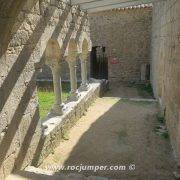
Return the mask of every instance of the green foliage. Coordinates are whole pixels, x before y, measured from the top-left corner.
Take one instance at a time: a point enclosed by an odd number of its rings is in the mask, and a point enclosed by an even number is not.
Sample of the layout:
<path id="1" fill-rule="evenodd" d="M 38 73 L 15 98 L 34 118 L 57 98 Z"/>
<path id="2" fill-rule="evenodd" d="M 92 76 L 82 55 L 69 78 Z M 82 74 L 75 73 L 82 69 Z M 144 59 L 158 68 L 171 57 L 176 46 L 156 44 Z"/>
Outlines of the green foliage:
<path id="1" fill-rule="evenodd" d="M 161 125 L 159 125 L 155 128 L 155 132 L 161 136 L 161 137 L 165 139 L 169 139 L 169 135 L 168 131 L 166 127 L 166 121 L 164 116 L 159 113 L 156 115 L 156 119 L 157 118 L 159 124 Z"/>
<path id="2" fill-rule="evenodd" d="M 139 94 L 143 96 L 143 97 L 147 95 L 145 94 L 148 94 L 153 97 L 153 91 L 152 87 L 150 83 L 148 83 L 146 84 L 138 85 L 138 90 Z"/>
<path id="3" fill-rule="evenodd" d="M 165 132 L 160 135 L 165 139 L 169 139 L 169 133 L 167 132 Z"/>
<path id="4" fill-rule="evenodd" d="M 153 97 L 153 91 L 152 87 L 150 83 L 146 84 L 145 83 L 143 90 L 144 88 L 144 92 L 145 91 L 152 95 Z"/>
<path id="5" fill-rule="evenodd" d="M 159 114 L 157 114 L 157 119 L 159 123 L 164 124 L 166 123 L 165 120 L 164 116 L 163 116 Z"/>

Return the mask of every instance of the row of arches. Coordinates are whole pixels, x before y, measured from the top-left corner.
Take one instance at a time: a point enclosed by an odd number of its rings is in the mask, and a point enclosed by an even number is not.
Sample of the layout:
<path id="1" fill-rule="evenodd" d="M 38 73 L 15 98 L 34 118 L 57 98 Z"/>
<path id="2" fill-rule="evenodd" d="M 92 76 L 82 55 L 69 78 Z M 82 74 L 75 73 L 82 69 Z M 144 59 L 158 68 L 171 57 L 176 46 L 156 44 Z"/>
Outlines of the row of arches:
<path id="1" fill-rule="evenodd" d="M 48 40 L 47 45 L 45 49 L 45 54 L 44 59 L 45 64 L 49 66 L 52 72 L 53 82 L 54 94 L 55 98 L 54 103 L 51 110 L 51 113 L 59 115 L 63 115 L 63 111 L 62 90 L 61 79 L 62 73 L 62 68 L 63 68 L 62 64 L 66 62 L 67 63 L 69 68 L 70 82 L 70 94 L 68 98 L 69 101 L 77 101 L 79 97 L 78 96 L 78 92 L 79 90 L 83 91 L 87 91 L 89 86 L 88 83 L 87 63 L 89 55 L 89 53 L 91 50 L 91 43 L 89 39 L 85 37 L 84 37 L 77 43 L 75 39 L 71 38 L 65 50 L 65 53 L 63 53 L 59 44 L 57 40 L 53 39 Z M 81 85 L 79 89 L 77 87 L 77 78 L 76 71 L 77 65 L 76 67 L 77 60 L 80 60 L 81 66 Z"/>

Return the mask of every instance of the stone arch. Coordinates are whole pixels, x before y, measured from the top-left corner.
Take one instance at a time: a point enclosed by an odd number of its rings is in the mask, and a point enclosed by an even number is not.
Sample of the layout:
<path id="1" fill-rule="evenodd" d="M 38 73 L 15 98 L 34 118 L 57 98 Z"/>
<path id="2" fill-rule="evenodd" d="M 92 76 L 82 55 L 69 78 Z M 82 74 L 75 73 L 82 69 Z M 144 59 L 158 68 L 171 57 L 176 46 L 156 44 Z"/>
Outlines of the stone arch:
<path id="1" fill-rule="evenodd" d="M 50 112 L 57 115 L 62 115 L 62 94 L 61 77 L 61 58 L 61 49 L 57 40 L 50 38 L 52 39 L 49 39 L 46 45 L 45 51 L 44 54 L 45 63 L 44 64 L 48 66 L 52 74 L 53 81 L 54 95 L 55 101 L 54 99 L 54 104 L 52 104 L 52 108 L 51 108 Z"/>
<path id="2" fill-rule="evenodd" d="M 90 38 L 90 34 L 89 36 L 87 32 L 83 32 L 80 37 L 79 42 L 78 44 L 80 53 L 82 53 L 87 47 L 88 52 L 90 52 L 92 48 L 92 42 Z"/>
<path id="3" fill-rule="evenodd" d="M 45 51 L 45 59 L 48 64 L 49 65 L 53 65 L 53 64 L 57 65 L 57 63 L 59 64 L 61 57 L 61 49 L 57 40 L 51 39 L 47 42 L 47 45 Z"/>
<path id="4" fill-rule="evenodd" d="M 72 58 L 76 58 L 78 53 L 79 53 L 79 50 L 78 45 L 75 39 L 73 38 L 71 38 L 68 44 L 65 55 L 68 59 L 68 57 Z"/>

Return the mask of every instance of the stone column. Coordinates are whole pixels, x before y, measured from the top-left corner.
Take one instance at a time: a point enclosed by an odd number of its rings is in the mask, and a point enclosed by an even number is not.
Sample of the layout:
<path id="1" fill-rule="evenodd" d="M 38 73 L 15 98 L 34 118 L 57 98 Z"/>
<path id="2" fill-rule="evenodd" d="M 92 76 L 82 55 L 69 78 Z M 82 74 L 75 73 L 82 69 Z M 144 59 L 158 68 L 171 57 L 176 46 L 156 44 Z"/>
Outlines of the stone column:
<path id="1" fill-rule="evenodd" d="M 89 87 L 88 85 L 87 70 L 87 56 L 89 55 L 80 55 L 81 65 L 81 75 L 82 81 L 80 89 L 82 91 L 87 91 Z"/>
<path id="2" fill-rule="evenodd" d="M 70 101 L 74 101 L 78 100 L 77 84 L 77 80 L 76 69 L 77 68 L 76 64 L 76 60 L 67 60 L 69 66 L 70 74 L 70 78 L 71 90 L 69 99 Z"/>
<path id="3" fill-rule="evenodd" d="M 61 80 L 60 71 L 60 67 L 51 67 L 53 76 L 53 82 L 54 88 L 55 100 L 54 104 L 52 108 L 52 112 L 56 114 L 61 115 L 63 114 L 62 109 L 63 105 L 62 104 L 62 91 Z"/>

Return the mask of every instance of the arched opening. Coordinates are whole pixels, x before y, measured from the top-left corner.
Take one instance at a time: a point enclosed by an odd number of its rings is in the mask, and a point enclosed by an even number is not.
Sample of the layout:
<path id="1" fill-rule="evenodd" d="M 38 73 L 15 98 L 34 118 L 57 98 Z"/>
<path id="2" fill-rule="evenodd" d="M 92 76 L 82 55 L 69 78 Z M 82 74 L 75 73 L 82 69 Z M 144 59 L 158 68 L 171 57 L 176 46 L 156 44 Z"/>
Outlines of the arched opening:
<path id="1" fill-rule="evenodd" d="M 60 61 L 61 51 L 61 50 L 57 41 L 52 39 L 50 39 L 47 44 L 47 46 L 45 51 L 46 61 L 47 59 Z"/>
<path id="2" fill-rule="evenodd" d="M 59 45 L 57 41 L 52 39 L 50 39 L 47 44 L 45 51 L 44 61 L 45 63 L 42 71 L 39 75 L 38 86 L 38 92 L 39 102 L 40 112 L 40 116 L 43 120 L 45 116 L 46 117 L 49 112 L 54 113 L 60 115 L 62 114 L 62 104 L 63 98 L 65 99 L 67 95 L 67 93 L 63 93 L 61 83 L 61 60 L 62 62 L 61 54 L 61 50 Z"/>
<path id="3" fill-rule="evenodd" d="M 76 41 L 74 40 L 76 39 L 70 39 L 68 47 L 68 57 L 75 58 L 77 57 L 78 50 Z"/>

